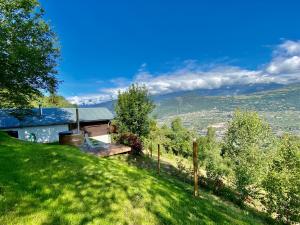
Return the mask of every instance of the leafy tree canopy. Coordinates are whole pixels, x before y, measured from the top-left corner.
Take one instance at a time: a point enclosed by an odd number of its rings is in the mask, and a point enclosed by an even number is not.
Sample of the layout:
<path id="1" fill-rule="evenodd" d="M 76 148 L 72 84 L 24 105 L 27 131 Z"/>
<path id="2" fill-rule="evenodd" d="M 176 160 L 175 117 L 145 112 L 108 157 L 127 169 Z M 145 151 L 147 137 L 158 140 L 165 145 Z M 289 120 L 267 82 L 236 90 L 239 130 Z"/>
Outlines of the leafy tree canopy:
<path id="1" fill-rule="evenodd" d="M 0 0 L 0 108 L 28 108 L 32 101 L 46 92 L 54 93 L 58 84 L 56 77 L 56 72 L 57 60 L 59 56 L 59 47 L 58 47 L 55 34 L 51 30 L 48 24 L 44 21 L 43 16 L 44 12 L 37 0 Z"/>
<path id="2" fill-rule="evenodd" d="M 257 191 L 255 186 L 259 186 L 259 182 L 261 181 L 265 166 L 273 149 L 274 137 L 269 125 L 262 119 L 259 116 L 256 112 L 240 111 L 236 111 L 231 122 L 229 124 L 228 130 L 225 137 L 223 151 L 227 157 L 231 160 L 233 169 L 235 174 L 235 185 L 240 194 L 240 198 L 243 202 L 247 197 L 255 195 Z"/>
<path id="3" fill-rule="evenodd" d="M 32 102 L 33 107 L 37 107 L 41 104 L 44 107 L 67 107 L 65 108 L 72 107 L 76 107 L 74 106 L 76 105 L 72 104 L 62 96 L 55 94 L 51 94 L 48 96 L 44 96 L 40 97 L 36 100 Z"/>
<path id="4" fill-rule="evenodd" d="M 176 154 L 180 154 L 184 156 L 191 156 L 192 154 L 192 141 L 195 136 L 195 134 L 191 132 L 183 126 L 182 121 L 180 118 L 175 118 L 171 123 L 171 131 L 167 136 L 171 141 L 171 147 L 172 151 Z"/>
<path id="5" fill-rule="evenodd" d="M 274 213 L 278 219 L 286 223 L 295 223 L 300 220 L 300 141 L 293 137 L 289 135 L 284 135 L 279 142 L 279 146 L 275 154 L 274 154 L 272 162 L 270 163 L 264 180 L 262 183 L 264 189 L 266 193 L 265 197 L 263 201 L 266 207 L 270 214 Z"/>
<path id="6" fill-rule="evenodd" d="M 147 137 L 150 131 L 150 121 L 149 114 L 154 110 L 154 105 L 151 99 L 145 86 L 139 86 L 134 84 L 129 87 L 127 91 L 123 92 L 119 92 L 118 99 L 115 108 L 116 116 L 115 121 L 117 126 L 120 133 L 124 133 L 129 132 L 136 135 L 140 137 Z"/>
<path id="7" fill-rule="evenodd" d="M 261 119 L 257 112 L 241 111 L 237 110 L 234 114 L 232 121 L 229 124 L 228 130 L 225 137 L 225 142 L 224 149 L 229 156 L 233 159 L 244 154 L 245 153 L 245 149 L 254 147 L 255 146 L 259 146 L 266 147 L 271 143 L 272 139 L 272 132 L 270 127 L 268 123 Z"/>

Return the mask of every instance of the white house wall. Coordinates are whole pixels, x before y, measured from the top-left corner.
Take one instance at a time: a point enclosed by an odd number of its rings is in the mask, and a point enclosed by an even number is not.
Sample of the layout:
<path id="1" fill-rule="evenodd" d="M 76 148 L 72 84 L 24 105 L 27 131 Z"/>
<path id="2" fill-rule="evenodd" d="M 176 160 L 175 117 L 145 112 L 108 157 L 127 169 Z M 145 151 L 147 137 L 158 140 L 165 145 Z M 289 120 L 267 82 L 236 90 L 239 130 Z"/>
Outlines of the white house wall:
<path id="1" fill-rule="evenodd" d="M 59 141 L 59 132 L 66 131 L 70 130 L 67 124 L 63 125 L 57 125 L 45 126 L 31 127 L 27 127 L 11 129 L 6 129 L 9 130 L 18 131 L 18 133 L 19 139 L 24 140 L 28 140 L 30 135 L 30 134 L 34 134 L 36 136 L 37 142 L 46 143 Z"/>

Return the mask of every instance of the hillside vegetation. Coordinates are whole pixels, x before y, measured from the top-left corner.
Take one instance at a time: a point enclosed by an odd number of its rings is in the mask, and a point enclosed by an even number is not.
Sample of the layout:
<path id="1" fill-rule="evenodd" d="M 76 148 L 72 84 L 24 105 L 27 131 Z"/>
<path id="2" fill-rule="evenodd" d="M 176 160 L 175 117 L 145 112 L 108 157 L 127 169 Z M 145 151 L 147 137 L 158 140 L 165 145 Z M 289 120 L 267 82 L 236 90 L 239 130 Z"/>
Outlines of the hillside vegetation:
<path id="1" fill-rule="evenodd" d="M 217 96 L 203 96 L 199 95 L 195 92 L 193 92 L 172 98 L 165 99 L 156 101 L 157 106 L 155 112 L 155 113 L 159 118 L 178 114 L 185 113 L 200 111 L 205 110 L 212 110 L 216 109 L 222 111 L 234 111 L 237 107 L 244 109 L 259 111 L 280 111 L 291 110 L 300 111 L 300 103 L 299 99 L 300 91 L 300 84 L 296 84 L 294 85 L 290 85 L 277 89 L 269 91 L 258 92 L 253 94 L 245 95 Z"/>
<path id="2" fill-rule="evenodd" d="M 15 225 L 22 224 L 30 225 L 49 224 L 162 224 L 269 224 L 254 213 L 237 208 L 230 203 L 222 201 L 211 194 L 201 191 L 201 197 L 196 199 L 191 196 L 192 187 L 176 180 L 166 175 L 158 176 L 154 173 L 131 166 L 116 159 L 104 158 L 99 158 L 81 152 L 76 148 L 51 144 L 37 144 L 24 142 L 11 138 L 0 132 L 0 224 L 11 224 Z"/>

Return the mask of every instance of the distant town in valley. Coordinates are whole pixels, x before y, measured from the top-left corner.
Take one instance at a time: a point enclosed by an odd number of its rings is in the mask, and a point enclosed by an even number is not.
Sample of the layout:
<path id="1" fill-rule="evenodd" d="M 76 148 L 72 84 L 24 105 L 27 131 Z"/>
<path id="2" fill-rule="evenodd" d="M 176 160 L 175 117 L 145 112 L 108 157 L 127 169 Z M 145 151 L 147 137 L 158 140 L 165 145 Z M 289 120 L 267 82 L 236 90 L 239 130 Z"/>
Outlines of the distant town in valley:
<path id="1" fill-rule="evenodd" d="M 291 133 L 295 135 L 300 135 L 300 84 L 293 84 L 273 90 L 253 93 L 247 95 L 225 96 L 200 96 L 186 95 L 182 96 L 179 104 L 177 96 L 177 105 L 176 102 L 176 98 L 172 100 L 165 100 L 160 103 L 156 112 L 160 123 L 169 123 L 174 117 L 178 117 L 182 118 L 184 125 L 194 130 L 201 135 L 205 135 L 209 126 L 214 127 L 218 138 L 222 138 L 226 132 L 227 124 L 233 114 L 234 110 L 240 109 L 257 111 L 260 115 L 268 121 L 276 134 L 281 135 L 287 132 Z M 176 107 L 180 107 L 180 112 L 176 111 Z M 195 111 L 196 108 L 200 111 Z"/>

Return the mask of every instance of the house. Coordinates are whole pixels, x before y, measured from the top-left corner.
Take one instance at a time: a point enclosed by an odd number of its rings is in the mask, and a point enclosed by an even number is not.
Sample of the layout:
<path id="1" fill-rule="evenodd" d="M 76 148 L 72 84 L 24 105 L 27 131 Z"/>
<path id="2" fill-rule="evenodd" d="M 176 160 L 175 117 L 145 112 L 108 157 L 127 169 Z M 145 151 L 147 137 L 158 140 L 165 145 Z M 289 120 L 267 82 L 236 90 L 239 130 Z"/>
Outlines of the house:
<path id="1" fill-rule="evenodd" d="M 31 110 L 33 112 L 21 119 L 18 119 L 10 114 L 8 110 L 0 110 L 0 130 L 6 131 L 11 135 L 23 140 L 35 140 L 42 143 L 55 142 L 59 140 L 59 133 L 65 131 L 73 131 L 77 130 L 76 108 L 44 108 L 40 107 Z M 108 126 L 113 118 L 113 115 L 107 108 L 100 107 L 96 108 L 78 108 L 79 126 L 82 133 L 87 133 L 91 137 L 103 142 L 110 143 L 110 138 Z"/>

